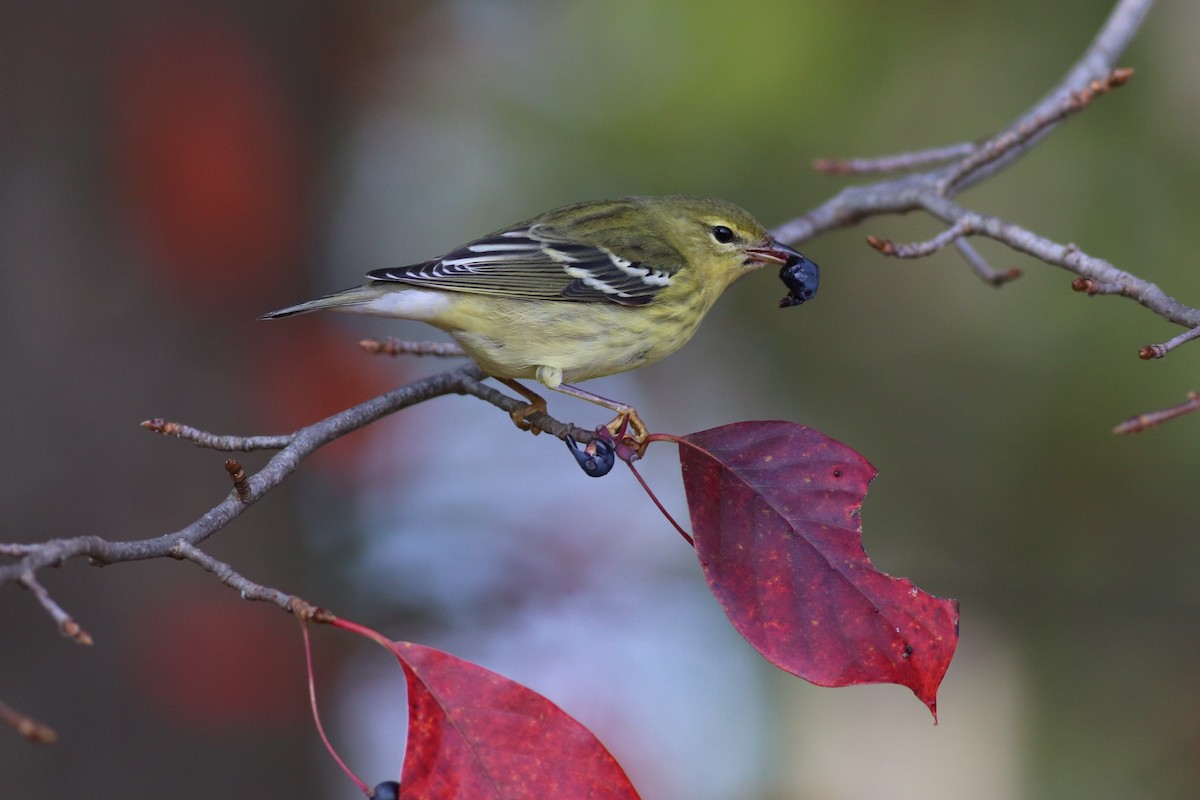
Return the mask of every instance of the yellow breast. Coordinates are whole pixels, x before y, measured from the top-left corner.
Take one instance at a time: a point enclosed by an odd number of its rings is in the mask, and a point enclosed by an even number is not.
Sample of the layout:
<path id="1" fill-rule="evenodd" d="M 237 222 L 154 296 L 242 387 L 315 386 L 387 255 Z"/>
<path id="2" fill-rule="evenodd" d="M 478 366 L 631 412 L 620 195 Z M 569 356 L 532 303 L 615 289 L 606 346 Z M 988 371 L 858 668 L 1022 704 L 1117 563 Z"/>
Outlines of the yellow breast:
<path id="1" fill-rule="evenodd" d="M 449 333 L 488 374 L 503 378 L 537 378 L 553 388 L 554 378 L 561 372 L 561 382 L 573 383 L 617 373 L 656 362 L 683 346 L 693 335 L 708 308 L 697 309 L 695 305 L 712 306 L 698 293 L 693 301 L 630 307 L 604 303 L 543 302 L 460 294 L 434 324 Z"/>

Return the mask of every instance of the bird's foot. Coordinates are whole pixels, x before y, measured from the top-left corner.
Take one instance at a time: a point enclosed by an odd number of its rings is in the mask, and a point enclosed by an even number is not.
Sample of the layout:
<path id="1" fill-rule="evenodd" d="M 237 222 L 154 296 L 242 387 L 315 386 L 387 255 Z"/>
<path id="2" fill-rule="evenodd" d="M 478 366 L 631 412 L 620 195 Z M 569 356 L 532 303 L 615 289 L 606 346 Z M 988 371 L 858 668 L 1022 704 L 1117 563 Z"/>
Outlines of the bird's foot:
<path id="1" fill-rule="evenodd" d="M 545 399 L 535 395 L 535 399 L 531 399 L 529 403 L 510 412 L 510 416 L 517 427 L 524 431 L 529 431 L 538 436 L 542 432 L 540 428 L 528 421 L 528 417 L 538 413 L 547 414 L 547 405 Z"/>
<path id="2" fill-rule="evenodd" d="M 631 461 L 643 457 L 648 443 L 649 430 L 634 408 L 628 408 L 620 414 L 604 427 L 611 435 L 614 442 L 618 457 L 626 461 Z"/>
<path id="3" fill-rule="evenodd" d="M 510 412 L 510 416 L 517 427 L 524 431 L 531 431 L 535 436 L 542 432 L 540 428 L 528 421 L 528 417 L 538 413 L 547 414 L 547 405 L 545 399 L 513 379 L 498 379 L 503 383 L 515 391 L 527 400 L 527 404 Z"/>

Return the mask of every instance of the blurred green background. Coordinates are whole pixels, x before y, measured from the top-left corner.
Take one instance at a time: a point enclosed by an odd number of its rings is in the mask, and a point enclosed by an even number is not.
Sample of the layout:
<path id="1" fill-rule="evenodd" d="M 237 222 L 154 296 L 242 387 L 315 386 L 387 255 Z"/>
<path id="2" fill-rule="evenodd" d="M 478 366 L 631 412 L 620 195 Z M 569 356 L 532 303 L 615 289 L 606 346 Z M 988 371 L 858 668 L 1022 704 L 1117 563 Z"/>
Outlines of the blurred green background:
<path id="1" fill-rule="evenodd" d="M 568 201 L 636 193 L 691 192 L 727 197 L 773 226 L 806 211 L 845 183 L 810 171 L 813 158 L 883 154 L 986 136 L 1037 100 L 1081 53 L 1108 13 L 1108 2 L 656 2 L 115 2 L 0 3 L 0 424 L 4 541 L 87 534 L 129 539 L 177 530 L 229 491 L 221 456 L 146 434 L 135 423 L 159 415 L 223 433 L 285 432 L 438 365 L 384 363 L 358 355 L 353 343 L 367 333 L 425 334 L 350 318 L 256 323 L 258 313 L 355 283 L 366 269 L 428 258 L 468 238 Z M 985 242 L 978 247 L 996 268 L 1022 267 L 1026 277 L 997 291 L 982 284 L 951 251 L 915 263 L 883 259 L 862 242 L 868 232 L 909 242 L 938 231 L 928 218 L 872 219 L 803 246 L 823 268 L 821 294 L 802 309 L 775 311 L 782 286 L 762 276 L 735 285 L 684 352 L 634 375 L 588 385 L 638 405 L 654 429 L 682 433 L 737 420 L 785 418 L 813 426 L 859 450 L 881 470 L 864 507 L 865 544 L 877 567 L 962 603 L 961 648 L 939 695 L 940 727 L 900 688 L 817 689 L 748 661 L 748 681 L 766 701 L 744 735 L 711 721 L 713 742 L 744 738 L 759 752 L 724 777 L 750 798 L 1189 798 L 1200 795 L 1200 613 L 1197 463 L 1200 417 L 1125 439 L 1108 432 L 1126 416 L 1179 402 L 1196 385 L 1194 344 L 1151 364 L 1136 359 L 1137 348 L 1179 332 L 1129 301 L 1071 293 L 1070 275 Z M 62 640 L 32 598 L 8 586 L 0 597 L 0 699 L 57 727 L 61 743 L 37 748 L 0 729 L 0 797 L 353 797 L 354 788 L 331 773 L 307 720 L 295 624 L 273 608 L 246 605 L 191 565 L 154 562 L 96 569 L 74 562 L 42 579 L 98 641 L 88 650 Z M 380 424 L 333 446 L 210 544 L 246 574 L 404 638 L 445 637 L 447 615 L 409 599 L 391 608 L 356 571 L 372 548 L 365 504 L 434 502 L 425 533 L 451 504 L 506 517 L 486 534 L 522 550 L 522 516 L 539 518 L 570 558 L 530 569 L 572 585 L 629 519 L 647 527 L 675 565 L 627 578 L 700 586 L 699 572 L 630 480 L 609 478 L 603 491 L 581 478 L 555 442 L 518 435 L 503 416 L 456 398 Z M 1200 60 L 1194 48 L 1200 5 L 1159 6 L 1121 62 L 1138 70 L 1132 82 L 1070 122 L 1013 168 L 960 200 L 1112 261 L 1195 306 L 1200 298 L 1187 231 L 1200 213 Z M 706 796 L 672 782 L 670 733 L 660 757 L 629 771 L 647 799 Z M 319 636 L 329 694 L 353 661 L 343 639 Z M 646 467 L 660 485 L 675 480 L 670 453 L 652 453 Z M 507 459 L 564 474 L 562 483 L 528 480 Z M 569 404 L 562 415 L 595 425 L 594 410 Z M 724 626 L 719 610 L 698 592 L 708 626 Z M 697 689 L 688 702 L 701 707 L 718 699 Z M 720 764 L 726 743 L 697 754 Z"/>

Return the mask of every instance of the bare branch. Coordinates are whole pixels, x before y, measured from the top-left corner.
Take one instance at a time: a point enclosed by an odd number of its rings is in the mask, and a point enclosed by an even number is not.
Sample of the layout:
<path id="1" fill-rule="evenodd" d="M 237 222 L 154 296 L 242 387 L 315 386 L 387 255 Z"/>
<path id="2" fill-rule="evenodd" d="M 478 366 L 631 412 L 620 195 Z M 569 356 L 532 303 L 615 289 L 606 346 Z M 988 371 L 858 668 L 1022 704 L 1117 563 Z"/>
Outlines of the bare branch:
<path id="1" fill-rule="evenodd" d="M 532 425 L 534 430 L 547 432 L 565 442 L 567 434 L 581 442 L 589 442 L 595 437 L 595 432 L 577 427 L 572 424 L 561 422 L 545 413 L 535 412 L 528 415 L 525 420 Z M 496 389 L 477 380 L 464 380 L 463 385 L 464 393 L 474 396 L 508 412 L 510 416 L 515 412 L 525 409 L 529 403 L 511 397 Z"/>
<path id="2" fill-rule="evenodd" d="M 465 357 L 466 353 L 457 343 L 451 342 L 416 341 L 406 341 L 391 336 L 381 340 L 373 339 L 366 339 L 359 342 L 359 346 L 368 353 L 393 356 L 404 355 L 430 356 L 437 357 Z"/>
<path id="3" fill-rule="evenodd" d="M 326 622 L 333 619 L 333 615 L 321 608 L 313 605 L 296 596 L 253 582 L 243 576 L 226 563 L 216 559 L 189 543 L 180 541 L 176 544 L 169 555 L 177 559 L 191 561 L 214 575 L 223 583 L 238 591 L 243 599 L 268 602 L 272 603 L 304 620 Z"/>
<path id="4" fill-rule="evenodd" d="M 844 175 L 877 174 L 907 170 L 935 164 L 940 164 L 970 156 L 976 152 L 978 145 L 972 141 L 957 144 L 898 154 L 871 158 L 831 159 L 821 158 L 813 161 L 813 170 L 827 174 Z"/>
<path id="5" fill-rule="evenodd" d="M 20 576 L 17 580 L 18 585 L 31 591 L 46 611 L 57 624 L 61 633 L 79 644 L 92 646 L 93 639 L 50 595 L 46 589 L 38 582 L 31 570 Z"/>
<path id="6" fill-rule="evenodd" d="M 1104 294 L 1120 294 L 1124 292 L 1124 287 L 1117 283 L 1102 283 L 1091 278 L 1077 278 L 1072 281 L 1071 287 L 1074 291 L 1086 293 L 1088 296 L 1092 296 Z M 1069 248 L 1074 245 L 1068 245 Z"/>
<path id="7" fill-rule="evenodd" d="M 140 425 L 154 432 L 190 441 L 199 447 L 225 451 L 279 450 L 291 443 L 292 435 L 274 436 L 236 436 L 211 434 L 181 423 L 172 422 L 159 418 L 144 420 Z"/>
<path id="8" fill-rule="evenodd" d="M 1020 268 L 1013 268 L 1003 271 L 994 270 L 965 238 L 959 238 L 954 243 L 955 247 L 980 278 L 990 285 L 998 287 L 1008 282 L 1019 278 L 1023 273 Z"/>
<path id="9" fill-rule="evenodd" d="M 1170 351 L 1183 344 L 1200 338 L 1200 328 L 1194 328 L 1181 334 L 1162 344 L 1153 344 L 1144 346 L 1139 352 L 1139 357 L 1146 360 L 1164 357 Z"/>
<path id="10" fill-rule="evenodd" d="M 905 259 L 919 258 L 928 256 L 974 232 L 970 220 L 964 218 L 956 222 L 940 234 L 926 241 L 907 244 L 898 244 L 890 240 L 882 239 L 873 235 L 866 238 L 869 245 L 885 255 Z"/>
<path id="11" fill-rule="evenodd" d="M 49 727 L 1 702 L 0 703 L 0 721 L 12 727 L 21 735 L 32 742 L 43 744 L 52 744 L 57 741 L 57 734 Z"/>
<path id="12" fill-rule="evenodd" d="M 1023 146 L 1032 145 L 1040 136 L 1056 127 L 1068 117 L 1085 109 L 1099 96 L 1125 84 L 1133 74 L 1133 69 L 1119 68 L 1089 82 L 1085 88 L 1066 92 L 1055 103 L 1041 106 L 1033 113 L 980 146 L 970 155 L 957 164 L 946 179 L 947 187 L 970 184 L 973 174 Z"/>
<path id="13" fill-rule="evenodd" d="M 246 474 L 240 462 L 236 459 L 230 459 L 225 460 L 225 468 L 229 475 L 233 483 L 235 494 L 241 502 L 248 502 L 250 495 L 250 489 Z"/>
<path id="14" fill-rule="evenodd" d="M 1162 410 L 1150 412 L 1132 417 L 1114 427 L 1113 433 L 1118 434 L 1138 433 L 1188 413 L 1200 410 L 1200 393 L 1191 390 L 1188 394 L 1188 399 L 1183 403 Z"/>

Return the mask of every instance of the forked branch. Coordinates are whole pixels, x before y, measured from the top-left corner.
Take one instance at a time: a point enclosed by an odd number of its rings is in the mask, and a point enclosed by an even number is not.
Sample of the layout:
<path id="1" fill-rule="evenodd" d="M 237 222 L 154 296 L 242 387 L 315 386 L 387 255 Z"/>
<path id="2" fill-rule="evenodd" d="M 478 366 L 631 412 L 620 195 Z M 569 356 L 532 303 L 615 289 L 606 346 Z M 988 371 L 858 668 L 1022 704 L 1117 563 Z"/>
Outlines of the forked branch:
<path id="1" fill-rule="evenodd" d="M 64 634 L 81 643 L 92 643 L 87 633 L 54 600 L 34 576 L 42 569 L 84 556 L 97 565 L 165 557 L 195 562 L 249 599 L 272 602 L 284 609 L 311 618 L 318 609 L 295 596 L 254 583 L 205 553 L 198 546 L 230 523 L 246 509 L 278 485 L 310 455 L 329 442 L 404 408 L 447 394 L 472 395 L 510 414 L 526 404 L 480 382 L 487 377 L 473 364 L 440 373 L 399 388 L 284 436 L 237 436 L 212 434 L 183 424 L 158 419 L 143 422 L 142 426 L 161 434 L 183 439 L 201 447 L 222 451 L 278 450 L 261 470 L 248 475 L 238 460 L 229 458 L 224 465 L 233 485 L 231 493 L 199 518 L 180 530 L 147 539 L 118 541 L 87 535 L 27 544 L 0 544 L 0 554 L 16 561 L 0 567 L 0 585 L 12 581 L 30 590 Z M 568 434 L 581 441 L 590 441 L 595 433 L 560 421 L 542 412 L 528 417 L 541 430 L 565 440 Z"/>
<path id="2" fill-rule="evenodd" d="M 773 233 L 781 240 L 795 246 L 828 231 L 853 225 L 873 216 L 922 211 L 946 225 L 940 233 L 924 241 L 903 244 L 869 235 L 866 242 L 885 256 L 908 259 L 928 256 L 951 244 L 982 280 L 997 287 L 1021 275 L 1018 269 L 996 270 L 969 244 L 968 237 L 982 236 L 1077 275 L 1071 287 L 1090 296 L 1113 295 L 1129 298 L 1168 321 L 1188 329 L 1165 343 L 1142 345 L 1137 352 L 1142 359 L 1159 359 L 1178 346 L 1200 337 L 1200 309 L 1182 303 L 1151 282 L 1086 252 L 1074 243 L 1055 242 L 1017 224 L 954 203 L 954 196 L 1016 162 L 1062 123 L 1129 80 L 1134 72 L 1115 63 L 1140 27 L 1154 0 L 1120 0 L 1087 50 L 1062 79 L 1045 97 L 1000 132 L 979 143 L 964 143 L 875 158 L 819 159 L 813 165 L 818 171 L 834 174 L 859 175 L 922 169 L 890 180 L 847 188 L 813 210 L 776 228 Z M 1178 406 L 1168 409 L 1167 419 L 1181 414 Z"/>

